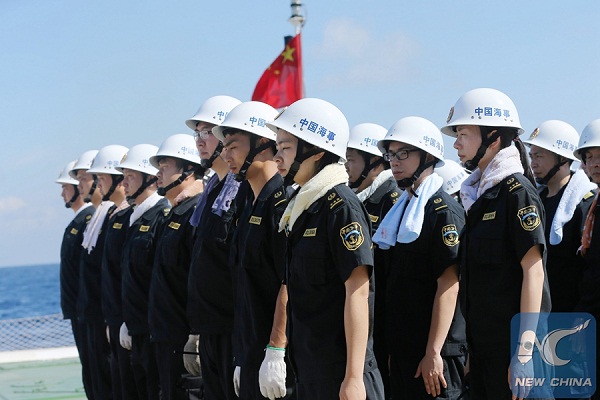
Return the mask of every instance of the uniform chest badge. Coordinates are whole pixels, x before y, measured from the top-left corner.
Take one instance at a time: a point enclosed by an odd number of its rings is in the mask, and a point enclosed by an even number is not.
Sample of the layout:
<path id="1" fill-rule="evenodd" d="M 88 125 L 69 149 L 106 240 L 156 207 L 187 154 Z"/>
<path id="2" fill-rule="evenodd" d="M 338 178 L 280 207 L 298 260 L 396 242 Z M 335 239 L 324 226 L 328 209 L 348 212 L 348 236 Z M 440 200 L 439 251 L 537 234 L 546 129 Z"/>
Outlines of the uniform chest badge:
<path id="1" fill-rule="evenodd" d="M 181 225 L 180 224 L 173 221 L 169 223 L 168 227 L 172 229 L 177 230 L 179 229 Z"/>
<path id="2" fill-rule="evenodd" d="M 139 229 L 140 232 L 148 232 L 150 228 L 150 226 L 142 225 L 141 225 Z"/>
<path id="3" fill-rule="evenodd" d="M 496 215 L 496 211 L 492 211 L 494 212 L 486 213 L 484 214 L 482 220 L 484 221 L 491 220 L 495 219 Z"/>
<path id="4" fill-rule="evenodd" d="M 79 231 L 75 228 L 72 228 L 70 232 L 72 235 L 76 235 L 78 232 Z"/>
<path id="5" fill-rule="evenodd" d="M 315 237 L 317 232 L 317 228 L 309 228 L 307 229 L 306 229 L 303 235 L 303 237 Z"/>
<path id="6" fill-rule="evenodd" d="M 540 225 L 540 221 L 539 214 L 537 210 L 536 206 L 531 205 L 523 208 L 518 211 L 517 215 L 520 221 L 522 228 L 527 231 L 532 231 L 536 229 Z"/>
<path id="7" fill-rule="evenodd" d="M 112 227 L 113 229 L 117 229 L 118 230 L 122 229 L 122 224 L 120 223 L 115 222 Z"/>
<path id="8" fill-rule="evenodd" d="M 442 229 L 442 235 L 443 241 L 446 246 L 451 247 L 457 245 L 459 242 L 459 235 L 455 224 L 451 224 L 444 226 Z"/>
<path id="9" fill-rule="evenodd" d="M 344 245 L 348 250 L 353 251 L 357 250 L 361 246 L 364 241 L 364 236 L 362 232 L 362 226 L 357 222 L 353 222 L 340 229 L 340 236 Z"/>
<path id="10" fill-rule="evenodd" d="M 260 225 L 262 220 L 262 217 L 256 216 L 251 216 L 248 223 L 256 225 Z"/>

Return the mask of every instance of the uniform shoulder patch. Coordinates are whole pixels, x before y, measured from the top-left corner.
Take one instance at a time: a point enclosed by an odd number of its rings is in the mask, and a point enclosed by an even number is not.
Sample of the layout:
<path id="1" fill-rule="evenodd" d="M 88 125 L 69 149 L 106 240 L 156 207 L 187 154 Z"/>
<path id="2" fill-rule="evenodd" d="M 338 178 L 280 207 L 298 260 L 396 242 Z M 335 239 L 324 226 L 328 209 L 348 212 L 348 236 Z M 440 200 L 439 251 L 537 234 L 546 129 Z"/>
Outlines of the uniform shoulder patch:
<path id="1" fill-rule="evenodd" d="M 339 204 L 344 202 L 344 201 L 338 193 L 334 191 L 333 191 L 327 196 L 327 200 L 329 203 L 329 209 L 331 210 Z"/>
<path id="2" fill-rule="evenodd" d="M 444 244 L 449 247 L 453 247 L 459 243 L 459 236 L 456 225 L 454 224 L 448 224 L 450 225 L 445 225 L 442 229 L 442 236 Z"/>
<path id="3" fill-rule="evenodd" d="M 505 184 L 507 185 L 509 189 L 508 189 L 511 193 L 515 190 L 523 187 L 521 183 L 513 176 L 511 176 L 511 177 L 505 180 Z"/>
<path id="4" fill-rule="evenodd" d="M 583 200 L 586 200 L 594 196 L 594 193 L 590 191 L 588 192 L 583 196 Z"/>
<path id="5" fill-rule="evenodd" d="M 344 245 L 348 250 L 353 251 L 357 250 L 361 246 L 364 241 L 364 236 L 362 230 L 362 226 L 357 222 L 352 222 L 340 229 L 340 236 Z"/>
<path id="6" fill-rule="evenodd" d="M 517 216 L 519 218 L 522 228 L 527 231 L 532 231 L 536 229 L 540 224 L 540 219 L 538 211 L 536 205 L 531 205 L 526 207 L 522 208 L 518 211 Z"/>
<path id="7" fill-rule="evenodd" d="M 433 197 L 432 200 L 435 207 L 434 208 L 434 209 L 436 212 L 448 208 L 447 204 L 446 204 L 442 198 L 443 197 Z"/>

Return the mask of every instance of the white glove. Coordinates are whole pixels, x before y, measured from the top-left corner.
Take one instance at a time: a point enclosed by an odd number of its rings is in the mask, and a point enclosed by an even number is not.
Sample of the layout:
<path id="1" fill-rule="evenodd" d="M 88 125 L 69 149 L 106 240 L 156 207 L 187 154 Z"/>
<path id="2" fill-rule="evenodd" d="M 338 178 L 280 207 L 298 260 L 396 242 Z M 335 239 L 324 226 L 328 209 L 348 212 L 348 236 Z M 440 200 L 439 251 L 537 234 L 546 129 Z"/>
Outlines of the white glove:
<path id="1" fill-rule="evenodd" d="M 184 352 L 191 353 L 197 353 L 195 354 L 183 354 L 183 363 L 185 368 L 191 375 L 196 376 L 200 376 L 200 362 L 198 353 L 198 349 L 199 335 L 189 335 L 188 340 L 184 347 Z"/>
<path id="2" fill-rule="evenodd" d="M 129 334 L 128 329 L 124 321 L 120 328 L 119 339 L 121 347 L 122 347 L 128 350 L 131 350 L 132 344 L 132 338 Z"/>
<path id="3" fill-rule="evenodd" d="M 233 382 L 235 394 L 239 397 L 240 383 L 241 368 L 240 366 L 236 366 L 234 371 L 233 378 Z"/>
<path id="4" fill-rule="evenodd" d="M 262 396 L 269 398 L 271 400 L 284 397 L 286 394 L 286 365 L 284 359 L 285 353 L 285 349 L 274 348 L 269 346 L 265 350 L 265 357 L 261 365 L 259 372 L 259 385 Z"/>

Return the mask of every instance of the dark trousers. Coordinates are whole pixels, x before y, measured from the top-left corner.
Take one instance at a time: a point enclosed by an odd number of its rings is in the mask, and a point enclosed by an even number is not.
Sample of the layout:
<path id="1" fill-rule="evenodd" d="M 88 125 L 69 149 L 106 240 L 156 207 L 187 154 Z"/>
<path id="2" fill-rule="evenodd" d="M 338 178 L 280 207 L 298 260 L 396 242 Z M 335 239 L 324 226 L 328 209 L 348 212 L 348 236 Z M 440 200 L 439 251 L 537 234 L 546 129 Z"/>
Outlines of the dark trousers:
<path id="1" fill-rule="evenodd" d="M 186 393 L 181 384 L 181 378 L 183 374 L 188 374 L 184 366 L 181 352 L 186 344 L 188 337 L 187 333 L 180 338 L 170 341 L 159 341 L 154 343 L 161 391 L 161 400 L 186 400 Z"/>
<path id="2" fill-rule="evenodd" d="M 106 334 L 106 324 L 102 323 L 86 323 L 85 326 L 87 341 L 87 349 L 89 370 L 91 378 L 91 383 L 93 395 L 93 399 L 99 400 L 102 399 L 112 399 L 112 393 L 110 377 L 110 367 L 109 365 L 110 353 L 108 341 Z"/>
<path id="3" fill-rule="evenodd" d="M 234 368 L 233 363 L 231 334 L 200 334 L 199 349 L 203 380 L 204 382 L 204 394 L 206 400 L 238 400 L 233 387 L 233 374 Z"/>
<path id="4" fill-rule="evenodd" d="M 114 399 L 131 400 L 145 400 L 139 396 L 136 388 L 130 357 L 131 352 L 120 345 L 120 325 L 109 325 L 111 359 L 110 364 L 112 388 Z"/>
<path id="5" fill-rule="evenodd" d="M 71 319 L 71 326 L 82 369 L 82 382 L 87 399 L 94 399 L 93 395 L 92 380 L 88 358 L 87 339 L 87 335 L 85 329 L 86 325 L 82 323 L 78 323 L 75 319 Z"/>
<path id="6" fill-rule="evenodd" d="M 343 382 L 344 373 L 340 371 L 341 373 L 329 376 L 325 373 L 322 379 L 306 381 L 300 381 L 296 382 L 297 400 L 339 400 L 339 394 L 341 386 Z M 375 368 L 364 372 L 363 377 L 367 400 L 384 400 L 384 389 L 379 369 Z"/>
<path id="7" fill-rule="evenodd" d="M 501 351 L 482 355 L 475 353 L 470 353 L 470 393 L 472 399 L 491 400 L 511 400 L 512 394 L 508 382 L 508 369 L 510 361 L 510 354 L 503 346 Z"/>
<path id="8" fill-rule="evenodd" d="M 157 363 L 156 364 L 154 344 L 150 342 L 148 334 L 132 335 L 132 346 L 130 359 L 136 386 L 140 398 L 151 400 L 159 400 L 159 383 Z"/>

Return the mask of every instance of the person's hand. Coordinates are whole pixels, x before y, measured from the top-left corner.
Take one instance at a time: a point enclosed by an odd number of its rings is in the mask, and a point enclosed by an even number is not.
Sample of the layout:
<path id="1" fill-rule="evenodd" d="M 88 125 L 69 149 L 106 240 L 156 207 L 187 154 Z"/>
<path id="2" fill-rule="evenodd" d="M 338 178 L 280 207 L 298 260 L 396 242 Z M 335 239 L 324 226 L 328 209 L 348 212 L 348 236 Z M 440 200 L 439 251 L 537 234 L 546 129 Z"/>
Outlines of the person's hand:
<path id="1" fill-rule="evenodd" d="M 194 181 L 189 187 L 185 189 L 177 195 L 174 201 L 175 205 L 179 204 L 188 198 L 192 197 L 199 193 L 203 192 L 204 186 L 203 181 L 200 179 Z"/>
<path id="2" fill-rule="evenodd" d="M 236 366 L 234 371 L 233 378 L 233 384 L 235 393 L 239 398 L 240 384 L 241 368 L 240 366 Z"/>
<path id="3" fill-rule="evenodd" d="M 366 399 L 366 391 L 363 378 L 362 376 L 360 377 L 346 377 L 342 383 L 340 390 L 339 396 L 340 400 L 362 400 Z"/>
<path id="4" fill-rule="evenodd" d="M 534 378 L 534 372 L 532 356 L 522 356 L 514 355 L 511 360 L 508 370 L 508 378 L 509 384 L 512 394 L 512 400 L 523 399 L 529 394 L 531 387 L 523 384 L 522 383 Z"/>
<path id="5" fill-rule="evenodd" d="M 431 354 L 427 353 L 423 358 L 419 364 L 415 376 L 415 378 L 422 376 L 427 393 L 434 397 L 441 395 L 441 388 L 447 388 L 447 383 L 445 380 L 443 373 L 443 361 L 440 354 Z"/>
<path id="6" fill-rule="evenodd" d="M 119 337 L 120 344 L 124 349 L 131 350 L 132 346 L 132 337 L 129 335 L 129 331 L 124 321 L 120 328 L 120 332 Z"/>
<path id="7" fill-rule="evenodd" d="M 286 396 L 286 366 L 284 358 L 286 349 L 267 346 L 265 350 L 265 357 L 261 365 L 259 372 L 259 384 L 261 395 L 272 400 Z"/>
<path id="8" fill-rule="evenodd" d="M 189 335 L 188 340 L 184 347 L 183 361 L 185 369 L 187 370 L 187 372 L 194 376 L 199 376 L 201 371 L 200 361 L 199 358 L 198 351 L 199 335 Z"/>

